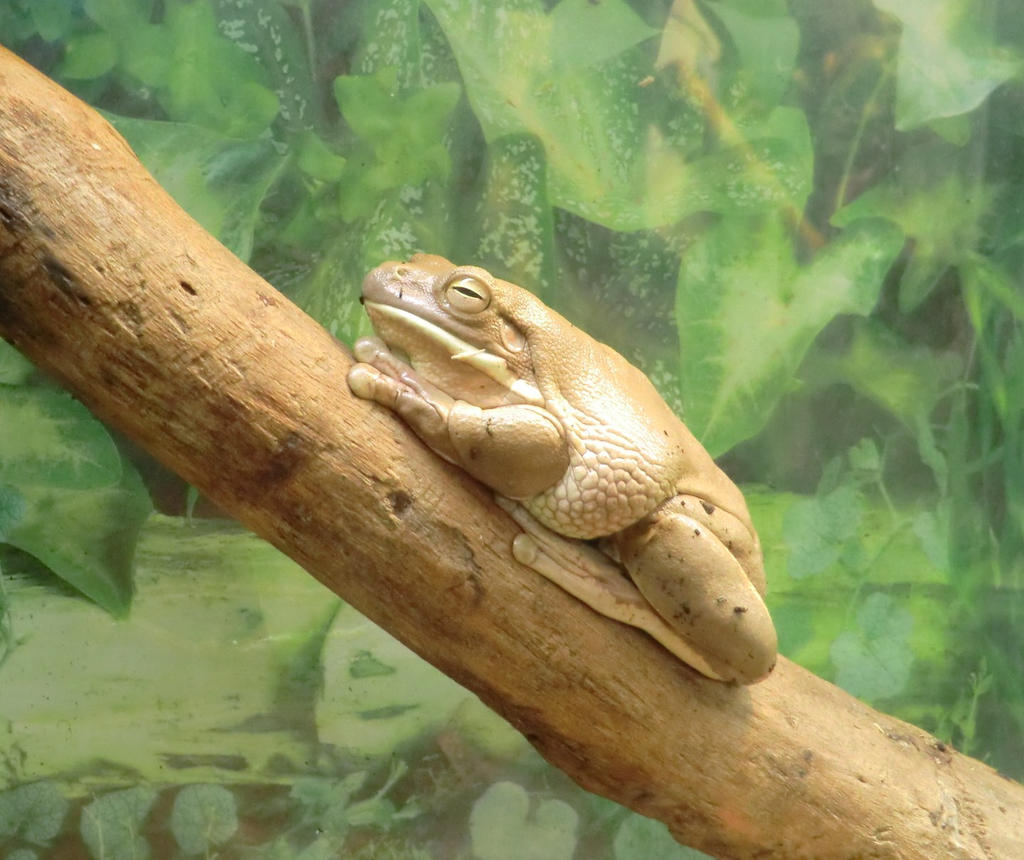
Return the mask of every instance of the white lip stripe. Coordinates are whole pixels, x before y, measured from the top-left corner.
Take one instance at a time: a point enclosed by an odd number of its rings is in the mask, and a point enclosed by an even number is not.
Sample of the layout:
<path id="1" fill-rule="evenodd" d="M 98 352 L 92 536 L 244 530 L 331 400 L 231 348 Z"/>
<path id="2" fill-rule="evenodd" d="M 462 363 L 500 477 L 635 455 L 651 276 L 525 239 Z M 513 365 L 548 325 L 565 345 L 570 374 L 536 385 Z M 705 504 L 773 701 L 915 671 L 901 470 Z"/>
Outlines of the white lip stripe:
<path id="1" fill-rule="evenodd" d="M 421 333 L 445 348 L 453 359 L 466 363 L 524 399 L 527 403 L 542 404 L 543 400 L 538 389 L 530 383 L 515 377 L 504 359 L 489 352 L 483 348 L 474 346 L 433 323 L 403 309 L 381 303 L 364 300 L 364 307 L 400 322 Z"/>

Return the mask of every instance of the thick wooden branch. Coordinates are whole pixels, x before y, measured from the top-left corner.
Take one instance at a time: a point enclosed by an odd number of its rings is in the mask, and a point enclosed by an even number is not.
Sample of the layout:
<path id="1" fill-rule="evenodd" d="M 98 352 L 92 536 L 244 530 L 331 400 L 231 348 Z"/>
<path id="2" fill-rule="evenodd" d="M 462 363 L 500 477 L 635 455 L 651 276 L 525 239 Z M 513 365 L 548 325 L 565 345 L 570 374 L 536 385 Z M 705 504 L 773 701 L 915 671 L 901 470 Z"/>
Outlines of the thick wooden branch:
<path id="1" fill-rule="evenodd" d="M 508 718 L 546 757 L 586 787 L 667 823 L 679 840 L 721 857 L 1007 858 L 1024 856 L 1024 789 L 918 729 L 876 712 L 784 659 L 769 681 L 747 689 L 702 680 L 637 630 L 601 618 L 510 558 L 509 547 L 516 530 L 483 489 L 431 455 L 391 414 L 349 396 L 345 381 L 350 355 L 318 325 L 224 249 L 176 206 L 137 162 L 127 145 L 96 113 L 0 48 L 0 334 L 62 381 L 101 417 L 131 437 L 359 609 Z"/>

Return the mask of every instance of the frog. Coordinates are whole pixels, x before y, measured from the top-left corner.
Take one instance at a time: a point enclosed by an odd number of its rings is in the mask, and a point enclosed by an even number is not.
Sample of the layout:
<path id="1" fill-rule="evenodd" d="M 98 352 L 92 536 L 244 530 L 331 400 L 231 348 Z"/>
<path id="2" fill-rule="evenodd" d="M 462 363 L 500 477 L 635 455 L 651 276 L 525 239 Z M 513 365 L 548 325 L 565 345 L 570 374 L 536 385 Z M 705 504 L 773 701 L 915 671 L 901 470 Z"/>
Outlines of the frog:
<path id="1" fill-rule="evenodd" d="M 352 394 L 394 411 L 433 452 L 488 486 L 521 529 L 510 546 L 513 557 L 605 616 L 645 631 L 674 656 L 707 678 L 740 686 L 766 679 L 777 661 L 777 634 L 765 602 L 766 582 L 760 542 L 743 495 L 664 400 L 646 375 L 612 348 L 591 337 L 524 288 L 473 265 L 457 265 L 442 256 L 422 253 L 378 266 L 364 278 L 360 300 L 375 334 L 357 339 L 347 381 Z"/>

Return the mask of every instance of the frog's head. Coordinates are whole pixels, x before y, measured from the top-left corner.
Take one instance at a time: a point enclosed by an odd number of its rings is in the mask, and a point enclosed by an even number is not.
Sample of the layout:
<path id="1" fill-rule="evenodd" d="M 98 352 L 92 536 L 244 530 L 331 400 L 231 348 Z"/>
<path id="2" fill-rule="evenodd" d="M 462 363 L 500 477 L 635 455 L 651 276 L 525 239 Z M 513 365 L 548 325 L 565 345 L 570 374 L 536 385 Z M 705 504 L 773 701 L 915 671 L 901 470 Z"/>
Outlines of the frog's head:
<path id="1" fill-rule="evenodd" d="M 503 403 L 543 403 L 531 342 L 560 324 L 570 326 L 526 290 L 496 277 L 476 266 L 458 266 L 438 255 L 418 254 L 406 262 L 386 262 L 367 274 L 362 286 L 362 301 L 375 331 L 393 350 L 404 352 L 413 366 L 438 387 L 483 407 Z"/>

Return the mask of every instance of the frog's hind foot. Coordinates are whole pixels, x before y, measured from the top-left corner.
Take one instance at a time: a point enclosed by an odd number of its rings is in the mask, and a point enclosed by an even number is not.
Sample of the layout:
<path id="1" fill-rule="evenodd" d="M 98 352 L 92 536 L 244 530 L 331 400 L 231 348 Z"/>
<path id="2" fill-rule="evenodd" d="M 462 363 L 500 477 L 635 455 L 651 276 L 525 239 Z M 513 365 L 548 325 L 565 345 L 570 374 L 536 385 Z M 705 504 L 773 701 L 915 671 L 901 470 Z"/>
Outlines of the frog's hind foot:
<path id="1" fill-rule="evenodd" d="M 705 676 L 715 680 L 726 680 L 714 671 L 704 658 L 654 610 L 622 569 L 603 553 L 580 541 L 563 537 L 546 528 L 518 503 L 496 494 L 495 501 L 525 531 L 514 538 L 512 549 L 515 559 L 540 574 L 602 615 L 645 631 L 676 657 Z"/>

